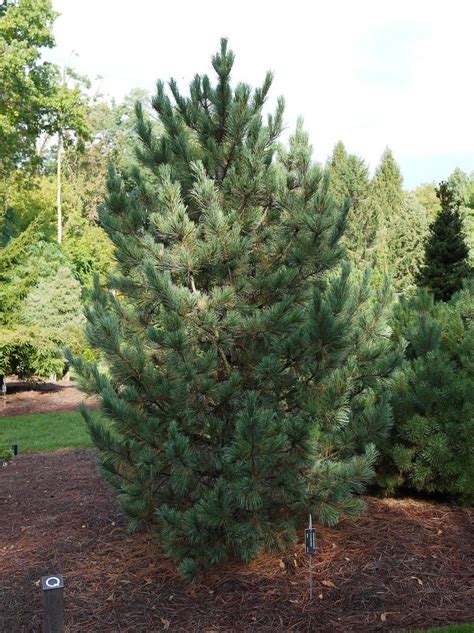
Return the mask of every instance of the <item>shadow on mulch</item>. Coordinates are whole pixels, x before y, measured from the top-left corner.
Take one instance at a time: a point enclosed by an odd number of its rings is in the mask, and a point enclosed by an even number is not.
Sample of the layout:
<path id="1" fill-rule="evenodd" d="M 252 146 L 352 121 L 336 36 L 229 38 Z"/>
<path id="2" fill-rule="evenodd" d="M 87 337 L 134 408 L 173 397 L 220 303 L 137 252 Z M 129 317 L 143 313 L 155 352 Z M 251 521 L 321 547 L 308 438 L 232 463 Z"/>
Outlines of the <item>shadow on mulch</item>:
<path id="1" fill-rule="evenodd" d="M 81 402 L 86 402 L 88 407 L 94 409 L 98 406 L 96 399 L 88 397 L 78 389 L 76 384 L 72 381 L 64 380 L 53 382 L 24 382 L 13 379 L 7 379 L 7 397 L 0 396 L 0 417 L 9 416 L 26 415 L 40 413 L 55 413 L 77 411 Z"/>
<path id="2" fill-rule="evenodd" d="M 0 631 L 41 631 L 41 591 L 37 582 L 46 573 L 64 573 L 67 632 L 143 632 L 163 630 L 210 633 L 256 631 L 338 632 L 391 630 L 474 620 L 474 569 L 472 516 L 469 510 L 417 501 L 368 499 L 369 513 L 356 523 L 346 522 L 334 529 L 318 528 L 318 552 L 315 559 L 314 600 L 309 602 L 307 560 L 300 544 L 280 558 L 264 555 L 248 566 L 233 564 L 205 573 L 194 585 L 186 586 L 147 535 L 128 535 L 111 496 L 97 474 L 94 451 L 80 450 L 41 455 L 22 456 L 0 471 Z"/>
<path id="3" fill-rule="evenodd" d="M 7 380 L 8 394 L 17 394 L 32 391 L 42 393 L 50 393 L 59 392 L 63 390 L 74 386 L 73 382 L 64 380 L 53 382 L 45 382 L 41 381 L 31 382 L 26 382 L 12 379 L 14 380 Z"/>

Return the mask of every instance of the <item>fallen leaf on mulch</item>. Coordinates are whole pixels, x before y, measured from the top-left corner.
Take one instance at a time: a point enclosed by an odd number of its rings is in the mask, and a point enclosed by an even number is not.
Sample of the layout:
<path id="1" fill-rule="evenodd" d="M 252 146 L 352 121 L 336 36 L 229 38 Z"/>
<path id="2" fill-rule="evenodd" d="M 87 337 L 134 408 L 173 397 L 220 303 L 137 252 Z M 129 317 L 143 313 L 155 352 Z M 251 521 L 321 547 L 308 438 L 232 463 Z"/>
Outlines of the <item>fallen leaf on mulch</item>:
<path id="1" fill-rule="evenodd" d="M 335 589 L 336 588 L 335 584 L 331 581 L 327 580 L 322 580 L 321 583 L 323 585 L 326 587 Z"/>

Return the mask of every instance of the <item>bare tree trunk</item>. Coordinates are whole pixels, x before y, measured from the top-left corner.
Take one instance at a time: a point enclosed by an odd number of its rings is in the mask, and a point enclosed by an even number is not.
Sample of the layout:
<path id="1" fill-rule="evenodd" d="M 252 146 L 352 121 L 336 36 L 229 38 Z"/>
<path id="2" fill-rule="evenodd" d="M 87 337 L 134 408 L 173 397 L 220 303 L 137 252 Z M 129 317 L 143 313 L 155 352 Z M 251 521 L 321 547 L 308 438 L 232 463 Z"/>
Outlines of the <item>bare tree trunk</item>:
<path id="1" fill-rule="evenodd" d="M 62 184 L 61 180 L 62 154 L 62 134 L 59 130 L 58 137 L 57 162 L 57 239 L 58 243 L 62 243 Z"/>

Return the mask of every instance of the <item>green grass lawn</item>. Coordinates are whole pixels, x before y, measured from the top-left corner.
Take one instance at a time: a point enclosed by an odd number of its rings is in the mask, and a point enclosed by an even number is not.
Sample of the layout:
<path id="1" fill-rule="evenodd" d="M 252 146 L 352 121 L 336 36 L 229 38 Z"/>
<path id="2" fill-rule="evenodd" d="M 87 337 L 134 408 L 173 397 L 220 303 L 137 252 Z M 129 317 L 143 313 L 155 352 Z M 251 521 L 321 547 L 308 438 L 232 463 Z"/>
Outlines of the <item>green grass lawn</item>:
<path id="1" fill-rule="evenodd" d="M 10 449 L 13 443 L 17 443 L 19 453 L 46 452 L 69 448 L 80 448 L 91 447 L 92 445 L 85 423 L 80 413 L 76 412 L 68 413 L 50 413 L 4 417 L 0 417 L 0 453 L 6 449 Z"/>
<path id="2" fill-rule="evenodd" d="M 453 624 L 448 626 L 425 629 L 409 630 L 404 633 L 474 633 L 474 624 Z"/>

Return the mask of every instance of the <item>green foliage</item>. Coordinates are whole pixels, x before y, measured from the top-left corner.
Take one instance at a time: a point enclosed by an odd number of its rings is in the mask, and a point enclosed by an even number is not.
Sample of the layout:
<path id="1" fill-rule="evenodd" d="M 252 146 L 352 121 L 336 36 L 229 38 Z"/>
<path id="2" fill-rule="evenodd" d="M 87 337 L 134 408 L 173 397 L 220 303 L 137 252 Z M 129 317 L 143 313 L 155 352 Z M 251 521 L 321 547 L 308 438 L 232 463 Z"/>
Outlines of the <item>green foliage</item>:
<path id="1" fill-rule="evenodd" d="M 71 167 L 67 173 L 63 189 L 62 206 L 65 222 L 62 249 L 51 242 L 56 239 L 56 178 L 45 174 L 36 178 L 16 176 L 8 195 L 9 207 L 0 224 L 4 243 L 16 237 L 32 223 L 33 238 L 36 242 L 35 250 L 49 242 L 52 260 L 58 257 L 52 252 L 61 253 L 62 263 L 71 267 L 75 276 L 85 289 L 92 288 L 94 275 L 98 274 L 102 278 L 112 270 L 112 245 L 105 232 L 89 214 L 94 199 L 90 197 L 90 191 L 81 189 L 81 183 L 86 174 L 76 173 Z M 43 270 L 52 268 L 44 261 L 31 266 L 29 272 L 23 267 L 21 271 L 15 271 L 13 261 L 8 274 L 19 276 L 24 280 L 33 272 L 35 281 L 39 274 L 44 276 Z M 106 173 L 107 166 L 105 162 L 94 167 Z M 29 259 L 29 251 L 23 251 L 24 258 Z"/>
<path id="2" fill-rule="evenodd" d="M 469 252 L 469 262 L 472 269 L 474 265 L 474 173 L 470 180 L 465 173 L 457 167 L 446 181 L 448 190 L 454 207 L 458 208 L 462 223 L 465 239 Z"/>
<path id="3" fill-rule="evenodd" d="M 6 462 L 7 461 L 11 460 L 13 456 L 13 450 L 10 448 L 5 448 L 0 446 L 0 461 Z"/>
<path id="4" fill-rule="evenodd" d="M 423 264 L 424 245 L 429 229 L 428 216 L 414 194 L 404 194 L 404 199 L 397 213 L 391 220 L 387 247 L 388 259 L 388 271 L 397 290 L 404 292 L 411 291 L 415 286 L 417 276 Z"/>
<path id="5" fill-rule="evenodd" d="M 459 197 L 454 195 L 447 182 L 442 182 L 438 190 L 438 196 L 441 202 L 441 211 L 435 220 L 430 226 L 430 233 L 425 245 L 424 265 L 417 277 L 418 284 L 429 289 L 434 294 L 435 300 L 448 301 L 454 293 L 461 289 L 463 282 L 472 272 L 468 262 L 468 250 L 464 237 L 461 218 L 459 212 Z"/>
<path id="6" fill-rule="evenodd" d="M 82 353 L 86 345 L 82 324 L 81 286 L 72 276 L 67 264 L 67 259 L 59 245 L 42 241 L 36 233 L 39 221 L 34 221 L 17 237 L 9 240 L 0 252 L 0 376 L 16 374 L 20 377 L 61 375 L 65 364 L 58 348 L 67 344 L 78 353 Z"/>
<path id="7" fill-rule="evenodd" d="M 0 172 L 3 176 L 19 166 L 36 166 L 40 158 L 37 152 L 37 141 L 41 134 L 70 133 L 79 138 L 87 136 L 86 107 L 81 90 L 77 85 L 70 87 L 66 85 L 65 78 L 54 65 L 41 60 L 41 48 L 51 48 L 54 44 L 52 26 L 57 15 L 53 10 L 51 0 L 22 0 L 14 3 L 7 3 L 6 8 L 0 15 Z"/>
<path id="8" fill-rule="evenodd" d="M 363 269 L 369 265 L 374 269 L 374 280 L 376 284 L 381 285 L 386 274 L 390 275 L 397 291 L 406 291 L 414 287 L 414 279 L 420 268 L 423 256 L 423 243 L 428 231 L 428 216 L 423 206 L 415 195 L 405 193 L 402 188 L 402 177 L 398 166 L 390 150 L 385 151 L 373 179 L 369 182 L 367 167 L 361 159 L 354 155 L 348 155 L 342 143 L 338 143 L 326 169 L 330 179 L 330 190 L 337 202 L 341 205 L 347 199 L 349 203 L 348 226 L 344 239 L 349 255 L 357 267 Z"/>
<path id="9" fill-rule="evenodd" d="M 52 374 L 63 374 L 64 360 L 60 352 L 60 348 L 67 345 L 77 353 L 81 353 L 86 347 L 86 343 L 83 332 L 83 311 L 81 301 L 81 288 L 79 282 L 73 278 L 69 268 L 62 266 L 50 275 L 40 277 L 37 284 L 33 285 L 23 300 L 17 307 L 15 318 L 11 319 L 8 327 L 0 327 L 0 375 L 16 374 L 20 377 L 38 376 L 42 377 Z M 39 265 L 39 258 L 35 259 L 30 257 L 27 261 L 26 269 L 32 271 L 34 264 Z"/>
<path id="10" fill-rule="evenodd" d="M 74 207 L 89 224 L 95 227 L 98 217 L 98 209 L 105 197 L 107 172 L 109 163 L 113 162 L 121 173 L 127 176 L 136 164 L 135 147 L 137 141 L 135 107 L 137 100 L 149 98 L 144 90 L 133 90 L 119 103 L 109 103 L 98 96 L 90 103 L 87 118 L 87 126 L 91 134 L 80 147 L 70 145 L 66 149 L 63 162 L 64 178 L 64 191 L 65 201 L 72 199 Z M 51 162 L 50 169 L 55 168 L 55 157 Z M 151 114 L 150 110 L 146 109 L 147 115 Z M 154 130 L 158 127 L 155 123 Z"/>
<path id="11" fill-rule="evenodd" d="M 369 184 L 369 175 L 368 168 L 362 159 L 355 155 L 347 153 L 342 142 L 338 142 L 335 147 L 332 155 L 328 162 L 327 169 L 330 181 L 329 189 L 335 201 L 340 205 L 344 204 L 345 200 L 349 198 L 351 205 L 351 209 L 358 210 L 368 194 Z M 350 225 L 350 213 L 349 211 L 349 227 Z"/>
<path id="12" fill-rule="evenodd" d="M 115 247 L 118 270 L 109 280 L 107 291 L 97 283 L 86 329 L 89 342 L 107 360 L 107 372 L 76 358 L 71 359 L 86 391 L 100 395 L 102 414 L 112 422 L 112 432 L 85 410 L 84 415 L 101 456 L 102 470 L 115 489 L 132 528 L 142 527 L 153 532 L 185 577 L 191 578 L 198 569 L 233 557 L 246 562 L 264 549 L 276 550 L 295 540 L 299 513 L 311 510 L 325 523 L 334 524 L 342 514 L 355 515 L 363 505 L 353 495 L 360 492 L 371 475 L 376 452 L 370 444 L 371 424 L 384 437 L 391 420 L 383 388 L 399 358 L 390 345 L 386 321 L 392 293 L 386 284 L 375 298 L 370 295 L 368 274 L 356 280 L 342 260 L 344 252 L 340 242 L 345 227 L 347 207 L 336 204 L 329 193 L 328 179 L 312 161 L 308 139 L 300 124 L 286 149 L 275 145 L 282 128 L 283 100 L 264 125 L 262 111 L 273 78 L 269 74 L 254 92 L 244 83 L 232 88 L 230 78 L 234 58 L 223 39 L 220 52 L 212 59 L 218 82 L 213 86 L 208 76 L 195 75 L 188 98 L 180 94 L 175 81 L 169 83 L 172 99 L 159 81 L 153 103 L 163 130 L 158 136 L 141 106 L 137 106 L 137 130 L 142 143 L 137 153 L 140 164 L 125 181 L 113 170 L 109 173 L 107 202 L 100 219 Z"/>
<path id="13" fill-rule="evenodd" d="M 474 624 L 452 624 L 450 625 L 425 629 L 427 628 L 407 631 L 405 633 L 474 633 Z"/>
<path id="14" fill-rule="evenodd" d="M 77 142 L 82 149 L 82 143 L 89 138 L 91 131 L 88 123 L 89 107 L 88 100 L 85 90 L 91 86 L 88 79 L 79 75 L 71 68 L 63 68 L 62 77 L 57 82 L 54 92 L 49 100 L 49 107 L 51 111 L 51 122 L 48 130 L 50 134 L 60 134 L 66 146 Z"/>
<path id="15" fill-rule="evenodd" d="M 387 148 L 383 154 L 370 185 L 370 194 L 366 209 L 367 216 L 366 239 L 368 239 L 368 251 L 370 255 L 369 261 L 377 272 L 382 275 L 388 273 L 390 269 L 390 249 L 392 230 L 393 225 L 401 214 L 404 203 L 404 198 L 402 186 L 402 179 L 399 167 L 394 158 L 391 150 Z"/>
<path id="16" fill-rule="evenodd" d="M 342 205 L 347 201 L 349 202 L 347 228 L 343 241 L 351 258 L 355 264 L 364 267 L 368 261 L 366 256 L 368 245 L 372 239 L 369 235 L 370 231 L 367 225 L 368 217 L 366 211 L 369 192 L 369 177 L 368 168 L 362 159 L 354 155 L 347 153 L 343 143 L 339 142 L 335 147 L 332 155 L 328 162 L 327 171 L 329 178 L 329 186 L 330 192 L 337 204 Z"/>
<path id="17" fill-rule="evenodd" d="M 54 90 L 56 79 L 56 72 L 51 64 L 41 61 L 41 48 L 53 46 L 52 25 L 56 15 L 53 10 L 51 0 L 22 0 L 17 3 L 8 4 L 6 9 L 0 16 L 0 163 L 3 172 L 36 156 L 36 141 L 41 132 L 49 127 L 50 115 L 49 100 Z"/>
<path id="18" fill-rule="evenodd" d="M 96 224 L 88 222 L 84 217 L 75 214 L 70 217 L 65 226 L 63 245 L 64 252 L 68 259 L 75 276 L 80 282 L 82 287 L 88 292 L 93 287 L 93 279 L 97 274 L 102 281 L 113 270 L 113 245 L 102 228 Z"/>
<path id="19" fill-rule="evenodd" d="M 417 202 L 420 204 L 423 209 L 425 215 L 430 223 L 436 218 L 441 208 L 440 200 L 437 195 L 437 188 L 435 183 L 428 183 L 418 186 L 413 192 Z"/>
<path id="20" fill-rule="evenodd" d="M 17 322 L 22 303 L 29 291 L 43 278 L 56 273 L 59 267 L 67 264 L 67 259 L 59 246 L 55 243 L 48 243 L 41 239 L 41 234 L 36 235 L 37 222 L 33 222 L 22 234 L 7 244 L 0 252 L 0 279 L 3 283 L 0 287 L 0 322 L 6 325 Z"/>
<path id="21" fill-rule="evenodd" d="M 37 240 L 39 235 L 43 240 L 50 241 L 56 238 L 56 179 L 50 176 L 33 176 L 27 172 L 19 170 L 13 175 L 8 194 L 7 212 L 4 218 L 3 226 L 10 238 L 15 237 L 24 230 L 33 222 L 35 222 Z M 64 204 L 66 216 L 71 212 L 72 204 L 68 195 Z"/>
<path id="22" fill-rule="evenodd" d="M 53 276 L 43 278 L 27 295 L 22 306 L 21 320 L 27 325 L 39 327 L 50 333 L 51 338 L 57 338 L 58 343 L 66 344 L 72 332 L 80 330 L 84 319 L 81 301 L 81 287 L 78 281 L 73 277 L 69 268 L 61 266 Z"/>
<path id="23" fill-rule="evenodd" d="M 64 360 L 60 358 L 57 346 L 47 333 L 39 328 L 25 328 L 17 325 L 9 328 L 0 326 L 0 376 L 6 376 L 14 374 L 21 378 L 27 378 L 33 376 L 47 376 L 51 374 L 61 374 L 64 367 Z"/>
<path id="24" fill-rule="evenodd" d="M 466 288 L 447 303 L 435 302 L 430 294 L 423 290 L 410 299 L 402 299 L 396 310 L 394 328 L 395 337 L 407 341 L 406 359 L 392 386 L 392 403 L 395 422 L 390 440 L 385 444 L 384 459 L 378 482 L 390 493 L 402 486 L 425 492 L 438 492 L 469 502 L 474 500 L 474 456 L 472 450 L 472 441 L 474 437 L 474 368 L 472 352 L 474 348 L 474 305 L 472 288 Z"/>

